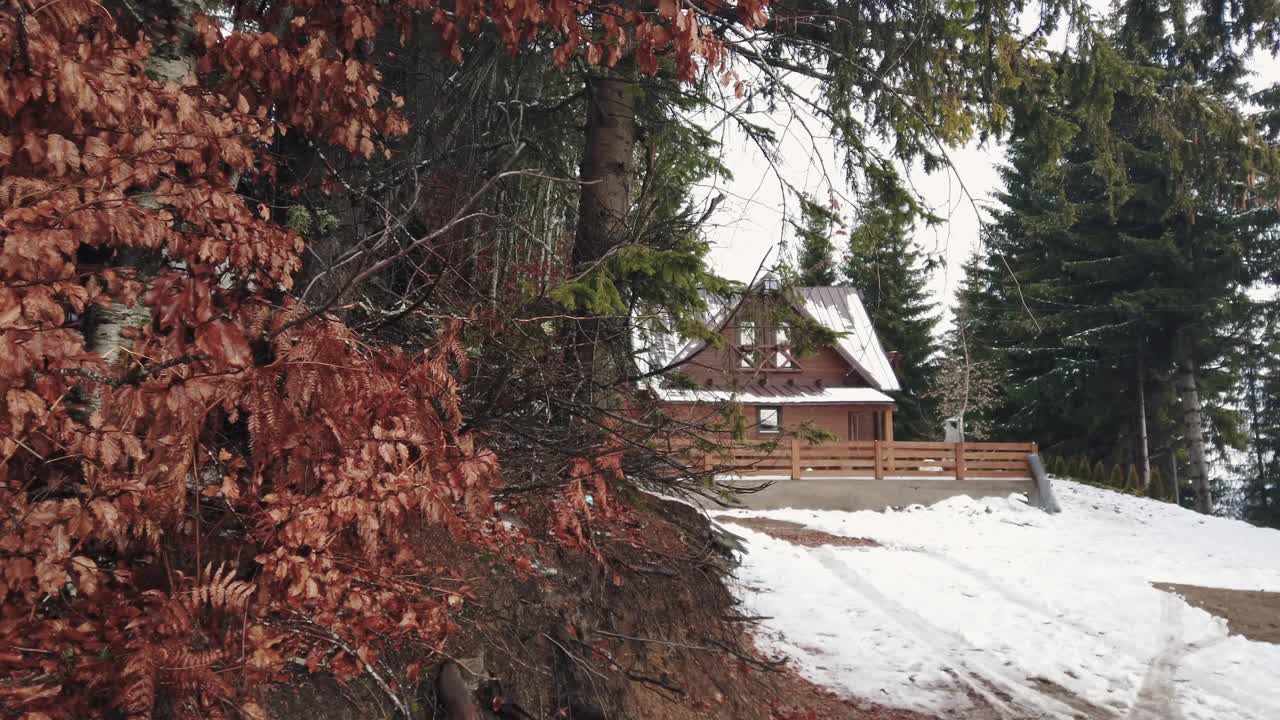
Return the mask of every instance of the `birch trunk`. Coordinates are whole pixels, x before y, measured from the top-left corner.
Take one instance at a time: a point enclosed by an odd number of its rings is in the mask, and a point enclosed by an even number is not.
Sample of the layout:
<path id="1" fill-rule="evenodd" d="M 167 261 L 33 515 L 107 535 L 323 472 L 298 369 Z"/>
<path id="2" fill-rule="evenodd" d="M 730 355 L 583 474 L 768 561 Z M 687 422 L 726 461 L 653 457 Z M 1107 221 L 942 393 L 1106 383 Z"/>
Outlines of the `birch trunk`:
<path id="1" fill-rule="evenodd" d="M 1140 440 L 1141 488 L 1144 496 L 1150 491 L 1151 469 L 1146 405 L 1144 347 L 1140 340 L 1137 352 L 1137 361 L 1138 375 L 1137 380 Z"/>
<path id="2" fill-rule="evenodd" d="M 1203 429 L 1203 412 L 1198 392 L 1195 363 L 1191 356 L 1190 343 L 1181 342 L 1178 352 L 1178 385 L 1183 415 L 1184 435 L 1188 450 L 1188 469 L 1191 483 L 1195 493 L 1195 510 L 1205 514 L 1211 514 L 1215 508 L 1210 485 Z"/>
<path id="3" fill-rule="evenodd" d="M 157 42 L 144 70 L 148 75 L 162 82 L 183 85 L 195 72 L 195 61 L 188 49 L 194 33 L 192 29 L 194 13 L 205 11 L 200 3 L 193 0 L 174 0 L 148 8 L 157 21 L 153 27 L 142 28 Z M 144 326 L 151 321 L 151 309 L 142 305 L 129 305 L 113 302 L 89 307 L 87 312 L 90 317 L 85 343 L 86 350 L 100 355 L 109 367 L 116 369 L 128 368 L 133 341 L 125 334 L 126 329 Z M 144 211 L 160 211 L 164 201 L 150 188 L 139 190 L 131 195 L 133 202 Z M 148 251 L 125 249 L 116 255 L 118 265 L 139 267 L 144 264 Z M 87 413 L 92 414 L 102 410 L 103 401 L 101 391 L 93 391 L 86 396 Z"/>

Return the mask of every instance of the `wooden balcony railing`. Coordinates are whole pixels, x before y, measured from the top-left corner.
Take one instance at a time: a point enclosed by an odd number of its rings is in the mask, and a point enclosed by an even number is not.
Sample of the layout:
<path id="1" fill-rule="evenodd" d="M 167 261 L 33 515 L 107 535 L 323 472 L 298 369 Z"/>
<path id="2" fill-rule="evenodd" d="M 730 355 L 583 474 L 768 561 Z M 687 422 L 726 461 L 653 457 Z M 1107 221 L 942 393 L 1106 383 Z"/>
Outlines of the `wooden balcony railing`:
<path id="1" fill-rule="evenodd" d="M 724 467 L 726 472 L 747 477 L 788 477 L 793 480 L 824 478 L 879 479 L 976 479 L 1033 480 L 1027 456 L 1038 453 L 1036 443 L 961 443 L 882 441 L 851 441 L 811 444 L 799 439 L 784 439 L 772 446 L 735 446 L 719 455 L 711 454 L 704 458 L 705 467 Z"/>

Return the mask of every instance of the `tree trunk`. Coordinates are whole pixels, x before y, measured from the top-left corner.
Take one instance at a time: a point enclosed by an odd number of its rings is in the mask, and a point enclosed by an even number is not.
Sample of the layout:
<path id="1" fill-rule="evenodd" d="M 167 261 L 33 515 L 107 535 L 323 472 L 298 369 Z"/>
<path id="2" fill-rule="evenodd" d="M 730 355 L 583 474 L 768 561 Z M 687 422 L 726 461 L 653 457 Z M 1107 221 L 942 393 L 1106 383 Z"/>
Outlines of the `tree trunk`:
<path id="1" fill-rule="evenodd" d="M 1190 343 L 1184 340 L 1179 343 L 1178 356 L 1178 385 L 1183 413 L 1184 434 L 1188 449 L 1189 463 L 1189 478 L 1196 494 L 1195 508 L 1198 512 L 1209 514 L 1213 512 L 1214 506 L 1210 484 L 1203 429 L 1203 414 L 1197 386 L 1195 363 L 1191 355 Z"/>
<path id="2" fill-rule="evenodd" d="M 463 676 L 461 668 L 457 662 L 450 660 L 442 665 L 436 678 L 436 694 L 446 720 L 481 720 L 482 716 L 471 689 Z"/>
<path id="3" fill-rule="evenodd" d="M 588 81 L 588 103 L 585 146 L 580 179 L 583 184 L 580 198 L 579 219 L 573 254 L 575 264 L 588 263 L 599 259 L 626 237 L 633 149 L 636 137 L 634 88 L 627 81 L 615 78 L 594 78 Z"/>
<path id="4" fill-rule="evenodd" d="M 1144 348 L 1142 341 L 1140 339 L 1137 351 L 1137 365 L 1138 375 L 1137 379 L 1140 441 L 1141 489 L 1144 495 L 1149 494 L 1151 478 L 1151 468 L 1146 406 Z"/>
<path id="5" fill-rule="evenodd" d="M 146 65 L 146 73 L 160 81 L 181 85 L 196 72 L 195 60 L 190 51 L 195 13 L 204 11 L 192 0 L 168 0 L 149 4 L 146 16 L 153 24 L 134 29 L 146 34 L 156 43 Z M 128 368 L 130 363 L 129 352 L 135 343 L 124 331 L 151 323 L 151 309 L 143 305 L 128 305 L 113 302 L 102 305 L 91 305 L 87 310 L 85 347 L 87 351 L 98 353 L 110 368 Z M 137 248 L 129 248 L 116 252 L 114 266 L 140 268 L 154 252 Z M 157 212 L 163 209 L 163 202 L 150 187 L 133 193 L 131 198 L 138 207 L 146 211 Z M 102 392 L 93 392 L 86 397 L 87 412 L 91 414 L 102 410 Z M 133 14 L 112 13 L 117 17 L 133 19 Z M 150 283 L 149 273 L 140 273 L 144 281 Z"/>
<path id="6" fill-rule="evenodd" d="M 631 181 L 633 150 L 637 135 L 635 116 L 635 87 L 621 78 L 589 78 L 585 144 L 580 176 L 581 188 L 578 224 L 571 259 L 579 273 L 604 257 L 610 250 L 626 240 L 628 233 L 628 215 L 631 202 Z M 601 317 L 581 320 L 575 338 L 575 356 L 583 372 L 593 376 L 599 374 L 599 345 L 619 339 L 604 335 L 613 323 L 602 322 Z"/>

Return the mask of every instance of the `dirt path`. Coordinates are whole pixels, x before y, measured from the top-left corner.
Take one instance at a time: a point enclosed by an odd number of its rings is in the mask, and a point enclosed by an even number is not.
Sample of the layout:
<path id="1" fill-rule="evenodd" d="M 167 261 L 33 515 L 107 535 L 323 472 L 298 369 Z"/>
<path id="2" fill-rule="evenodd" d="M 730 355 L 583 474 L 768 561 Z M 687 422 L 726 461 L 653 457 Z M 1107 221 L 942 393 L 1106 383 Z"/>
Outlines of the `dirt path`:
<path id="1" fill-rule="evenodd" d="M 881 546 L 876 541 L 864 538 L 839 536 L 809 528 L 802 524 L 788 521 L 757 517 L 741 517 L 725 515 L 718 515 L 713 518 L 720 522 L 740 525 L 749 529 L 764 533 L 779 540 L 793 544 L 808 547 L 819 547 L 825 545 L 841 547 L 876 547 Z"/>
<path id="2" fill-rule="evenodd" d="M 1153 583 L 1155 588 L 1181 596 L 1187 603 L 1226 620 L 1232 633 L 1256 641 L 1280 644 L 1280 593 L 1274 592 L 1232 590 L 1200 586 L 1165 583 Z"/>

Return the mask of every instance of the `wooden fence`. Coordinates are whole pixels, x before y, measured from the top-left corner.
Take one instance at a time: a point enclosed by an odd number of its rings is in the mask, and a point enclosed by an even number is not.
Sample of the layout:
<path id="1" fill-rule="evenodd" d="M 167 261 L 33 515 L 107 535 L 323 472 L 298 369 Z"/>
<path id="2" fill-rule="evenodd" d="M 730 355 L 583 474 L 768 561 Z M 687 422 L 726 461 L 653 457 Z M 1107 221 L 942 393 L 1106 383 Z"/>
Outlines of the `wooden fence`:
<path id="1" fill-rule="evenodd" d="M 1036 443 L 965 443 L 874 441 L 852 441 L 811 444 L 799 439 L 783 439 L 773 445 L 736 446 L 721 456 L 709 455 L 705 461 L 709 466 L 730 466 L 733 473 L 745 476 L 789 477 L 796 480 L 822 478 L 908 479 L 989 479 L 1028 480 L 1033 479 L 1027 457 L 1037 452 Z"/>

